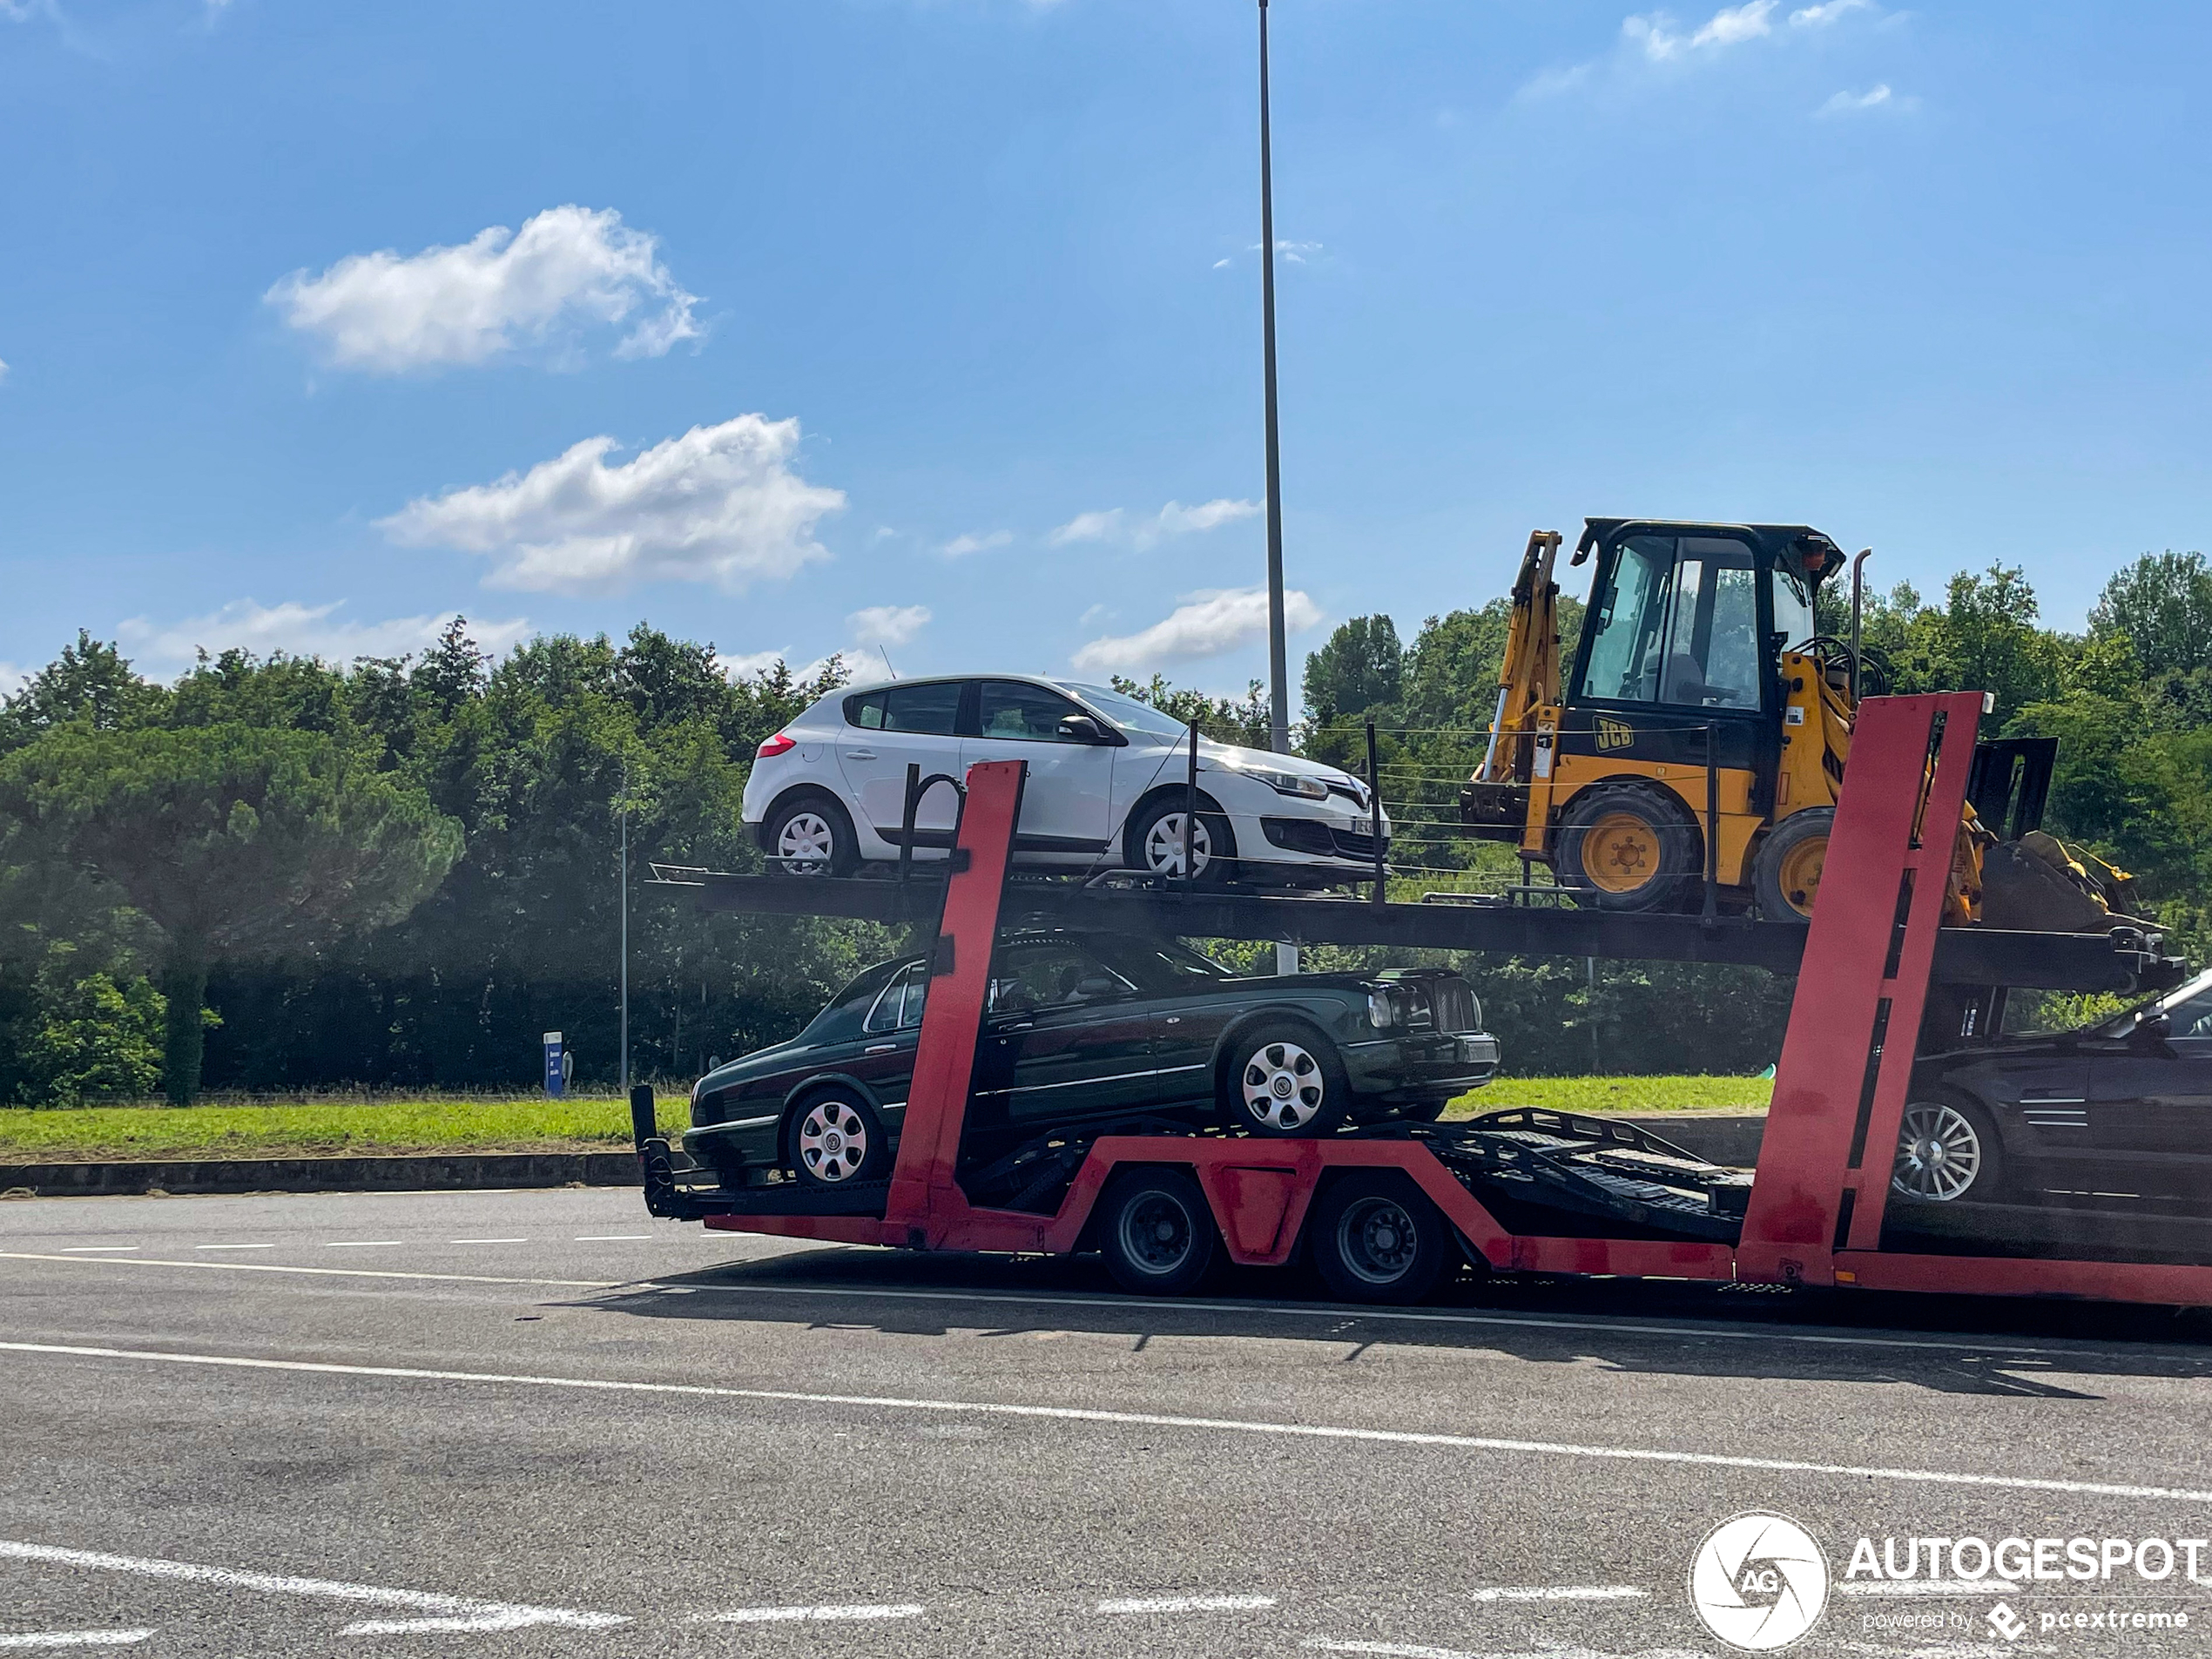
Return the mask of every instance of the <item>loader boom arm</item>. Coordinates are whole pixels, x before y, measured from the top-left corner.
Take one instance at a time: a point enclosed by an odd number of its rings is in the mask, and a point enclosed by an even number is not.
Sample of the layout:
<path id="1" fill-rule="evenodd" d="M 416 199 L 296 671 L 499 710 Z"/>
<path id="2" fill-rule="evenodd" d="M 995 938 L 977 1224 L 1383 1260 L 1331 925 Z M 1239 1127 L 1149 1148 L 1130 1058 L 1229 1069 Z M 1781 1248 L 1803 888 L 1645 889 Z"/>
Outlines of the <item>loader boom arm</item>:
<path id="1" fill-rule="evenodd" d="M 1561 691 L 1557 608 L 1558 585 L 1553 577 L 1554 562 L 1563 538 L 1558 531 L 1539 530 L 1531 534 L 1511 596 L 1512 609 L 1495 710 L 1485 758 L 1474 780 L 1483 782 L 1527 781 L 1530 762 L 1530 741 L 1540 709 L 1556 707 Z"/>

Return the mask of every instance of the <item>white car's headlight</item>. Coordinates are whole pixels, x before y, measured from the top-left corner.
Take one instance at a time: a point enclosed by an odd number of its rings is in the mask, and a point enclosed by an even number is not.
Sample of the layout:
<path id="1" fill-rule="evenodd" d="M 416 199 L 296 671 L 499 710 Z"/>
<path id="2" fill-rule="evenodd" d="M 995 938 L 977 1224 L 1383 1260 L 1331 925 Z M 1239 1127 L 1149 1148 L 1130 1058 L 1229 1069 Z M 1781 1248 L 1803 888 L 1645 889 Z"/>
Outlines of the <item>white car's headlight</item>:
<path id="1" fill-rule="evenodd" d="M 1329 792 L 1326 785 L 1318 779 L 1264 766 L 1239 765 L 1235 770 L 1266 785 L 1281 794 L 1312 800 L 1325 800 Z"/>

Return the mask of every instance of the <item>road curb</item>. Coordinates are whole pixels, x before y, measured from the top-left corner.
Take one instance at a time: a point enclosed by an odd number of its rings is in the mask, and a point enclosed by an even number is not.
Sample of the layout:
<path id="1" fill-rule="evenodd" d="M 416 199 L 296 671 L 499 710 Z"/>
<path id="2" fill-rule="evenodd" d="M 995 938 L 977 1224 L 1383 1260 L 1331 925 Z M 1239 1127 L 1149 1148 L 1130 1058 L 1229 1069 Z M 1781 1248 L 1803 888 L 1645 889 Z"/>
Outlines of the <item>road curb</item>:
<path id="1" fill-rule="evenodd" d="M 28 1191 L 38 1197 L 332 1191 L 380 1191 L 642 1185 L 637 1154 L 624 1152 L 431 1155 L 417 1156 L 0 1164 L 0 1194 Z"/>

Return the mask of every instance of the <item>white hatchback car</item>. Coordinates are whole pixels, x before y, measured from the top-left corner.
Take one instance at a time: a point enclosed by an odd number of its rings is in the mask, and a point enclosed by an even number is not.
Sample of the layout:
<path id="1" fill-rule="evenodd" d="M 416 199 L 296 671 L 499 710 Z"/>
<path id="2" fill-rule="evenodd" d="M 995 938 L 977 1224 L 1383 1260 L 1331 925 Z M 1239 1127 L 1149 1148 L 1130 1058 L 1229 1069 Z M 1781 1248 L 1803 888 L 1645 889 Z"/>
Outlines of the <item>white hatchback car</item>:
<path id="1" fill-rule="evenodd" d="M 1123 868 L 1181 875 L 1189 777 L 1188 728 L 1150 706 L 1101 686 L 1013 674 L 894 681 L 847 687 L 818 702 L 759 747 L 742 808 L 773 869 L 797 874 L 853 874 L 863 861 L 896 860 L 903 837 L 908 770 L 961 779 L 974 762 L 1021 758 L 1029 765 L 1015 848 L 1022 864 L 1073 871 Z M 1199 813 L 1190 837 L 1193 880 L 1214 886 L 1234 878 L 1271 885 L 1323 885 L 1372 873 L 1373 802 L 1366 782 L 1333 766 L 1202 739 L 1198 750 Z M 914 858 L 941 858 L 950 843 L 957 797 L 942 783 L 927 789 L 915 811 Z"/>

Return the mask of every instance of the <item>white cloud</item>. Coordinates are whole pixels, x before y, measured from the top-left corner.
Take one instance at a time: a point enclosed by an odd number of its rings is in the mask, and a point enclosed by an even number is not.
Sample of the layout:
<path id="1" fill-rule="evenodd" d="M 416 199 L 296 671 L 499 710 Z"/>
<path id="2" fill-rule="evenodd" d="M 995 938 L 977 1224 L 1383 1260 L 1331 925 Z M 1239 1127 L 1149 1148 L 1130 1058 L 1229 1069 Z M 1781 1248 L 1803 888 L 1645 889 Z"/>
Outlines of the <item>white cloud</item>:
<path id="1" fill-rule="evenodd" d="M 0 380 L 4 380 L 9 373 L 9 365 L 3 361 L 0 361 Z"/>
<path id="2" fill-rule="evenodd" d="M 772 670 L 786 658 L 786 653 L 780 649 L 735 656 L 719 652 L 716 656 L 716 666 L 725 678 L 733 681 L 744 679 Z"/>
<path id="3" fill-rule="evenodd" d="M 1706 23 L 1687 36 L 1677 31 L 1672 15 L 1663 11 L 1627 17 L 1622 25 L 1624 38 L 1638 46 L 1650 62 L 1665 62 L 1678 59 L 1691 52 L 1714 51 L 1770 34 L 1769 17 L 1778 0 L 1746 0 L 1746 3 L 1717 10 Z"/>
<path id="4" fill-rule="evenodd" d="M 0 662 L 0 696 L 11 695 L 19 691 L 27 684 L 30 678 L 30 672 L 10 663 Z"/>
<path id="5" fill-rule="evenodd" d="M 1878 84 L 1862 94 L 1840 91 L 1832 95 L 1816 113 L 1824 117 L 1844 115 L 1884 108 L 1904 111 L 1917 107 L 1918 99 L 1896 96 L 1888 84 Z"/>
<path id="6" fill-rule="evenodd" d="M 865 608 L 846 617 L 856 642 L 864 646 L 901 646 L 912 640 L 933 617 L 929 608 L 921 605 L 895 606 L 886 605 Z"/>
<path id="7" fill-rule="evenodd" d="M 1120 508 L 1083 513 L 1052 531 L 1048 540 L 1054 546 L 1090 542 L 1127 544 L 1141 552 L 1170 537 L 1211 530 L 1224 524 L 1258 515 L 1263 510 L 1259 502 L 1228 498 L 1220 498 L 1189 508 L 1177 501 L 1170 501 L 1156 514 L 1131 521 Z"/>
<path id="8" fill-rule="evenodd" d="M 488 586 L 570 593 L 616 591 L 644 579 L 707 582 L 735 594 L 758 578 L 786 577 L 828 554 L 812 536 L 817 521 L 845 505 L 842 491 L 810 484 L 790 469 L 801 436 L 798 420 L 771 421 L 757 413 L 691 429 L 611 466 L 606 458 L 618 446 L 609 435 L 588 439 L 523 474 L 414 501 L 379 523 L 396 543 L 449 547 L 494 559 Z"/>
<path id="9" fill-rule="evenodd" d="M 1077 543 L 1106 541 L 1118 536 L 1124 515 L 1121 509 L 1084 512 L 1052 531 L 1049 538 L 1051 544 L 1056 546 Z"/>
<path id="10" fill-rule="evenodd" d="M 266 607 L 249 597 L 227 604 L 211 614 L 162 626 L 143 617 L 124 621 L 117 629 L 118 643 L 133 657 L 158 669 L 188 668 L 202 649 L 212 655 L 234 648 L 265 656 L 275 651 L 342 664 L 360 657 L 395 657 L 421 653 L 434 645 L 457 613 L 448 612 L 363 623 L 337 617 L 342 601 L 314 606 L 290 601 Z M 481 646 L 497 654 L 528 637 L 531 630 L 526 619 L 469 620 L 467 630 Z"/>
<path id="11" fill-rule="evenodd" d="M 964 533 L 942 544 L 940 550 L 945 556 L 955 558 L 1008 545 L 1014 539 L 1010 531 L 1000 529 L 985 534 Z"/>
<path id="12" fill-rule="evenodd" d="M 614 326 L 636 320 L 615 348 L 617 356 L 657 355 L 702 333 L 691 316 L 696 298 L 678 286 L 658 256 L 658 238 L 623 226 L 619 212 L 568 205 L 539 212 L 516 232 L 493 226 L 459 246 L 435 246 L 408 257 L 389 249 L 344 258 L 317 276 L 298 270 L 273 286 L 265 297 L 291 327 L 317 337 L 337 366 L 387 374 L 485 361 L 528 345 L 566 341 L 589 325 Z"/>
<path id="13" fill-rule="evenodd" d="M 1072 658 L 1074 668 L 1085 672 L 1136 671 L 1216 656 L 1265 636 L 1268 625 L 1268 600 L 1264 587 L 1244 590 L 1204 591 L 1184 596 L 1177 608 L 1162 621 L 1133 635 L 1098 638 L 1082 646 Z M 1315 625 L 1322 619 L 1319 609 L 1303 590 L 1289 590 L 1285 597 L 1285 631 L 1299 631 Z"/>
<path id="14" fill-rule="evenodd" d="M 1820 3 L 1810 5 L 1790 13 L 1790 23 L 1796 27 L 1825 27 L 1852 11 L 1872 9 L 1872 0 L 1821 0 Z"/>

